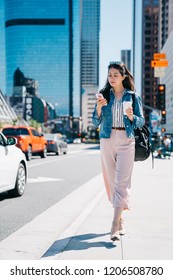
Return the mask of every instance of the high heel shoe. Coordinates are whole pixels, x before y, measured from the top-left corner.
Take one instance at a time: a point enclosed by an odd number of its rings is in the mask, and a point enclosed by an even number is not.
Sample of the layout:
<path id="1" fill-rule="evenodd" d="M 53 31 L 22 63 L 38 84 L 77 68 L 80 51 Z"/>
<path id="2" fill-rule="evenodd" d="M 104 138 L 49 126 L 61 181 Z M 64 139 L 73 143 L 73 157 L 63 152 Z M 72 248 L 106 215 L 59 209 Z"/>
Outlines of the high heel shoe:
<path id="1" fill-rule="evenodd" d="M 119 227 L 121 225 L 119 225 L 123 209 L 123 207 L 115 207 L 114 210 L 114 215 L 112 225 L 111 231 L 111 235 L 110 237 L 112 241 L 119 240 L 120 240 L 120 236 Z"/>
<path id="2" fill-rule="evenodd" d="M 113 241 L 120 240 L 119 225 L 120 224 L 115 221 L 112 222 L 111 234 L 110 239 Z"/>

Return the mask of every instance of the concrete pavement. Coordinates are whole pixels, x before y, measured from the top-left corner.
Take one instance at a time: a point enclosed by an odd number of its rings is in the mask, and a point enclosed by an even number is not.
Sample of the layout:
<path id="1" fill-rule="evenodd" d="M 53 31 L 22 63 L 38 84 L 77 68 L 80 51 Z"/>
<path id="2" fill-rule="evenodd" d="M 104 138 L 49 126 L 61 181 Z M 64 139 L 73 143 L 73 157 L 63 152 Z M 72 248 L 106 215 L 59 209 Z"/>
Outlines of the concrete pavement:
<path id="1" fill-rule="evenodd" d="M 173 157 L 170 159 L 155 159 L 155 166 L 152 170 L 151 158 L 144 162 L 139 162 L 135 163 L 132 180 L 132 185 L 131 200 L 132 210 L 124 213 L 126 233 L 120 240 L 114 243 L 110 241 L 110 230 L 113 213 L 113 209 L 107 199 L 101 174 L 97 176 L 73 192 L 65 198 L 44 212 L 31 222 L 14 233 L 0 243 L 0 259 L 17 259 L 66 260 L 123 260 L 130 260 L 134 259 L 143 260 L 173 260 L 173 205 L 172 201 L 173 193 Z"/>
<path id="2" fill-rule="evenodd" d="M 135 163 L 132 181 L 133 185 L 131 197 L 132 210 L 125 212 L 126 235 L 122 236 L 120 241 L 112 243 L 110 240 L 110 229 L 112 218 L 112 209 L 107 200 L 105 194 L 103 195 L 93 211 L 79 228 L 75 235 L 70 239 L 68 244 L 61 250 L 59 250 L 62 239 L 57 239 L 45 254 L 42 259 L 56 259 L 67 260 L 76 259 L 101 260 L 105 259 L 130 260 L 136 259 L 140 260 L 173 259 L 173 205 L 172 201 L 173 193 L 173 159 L 169 160 L 165 159 L 161 160 L 156 159 L 154 169 L 151 168 L 151 158 L 145 162 L 139 162 Z"/>

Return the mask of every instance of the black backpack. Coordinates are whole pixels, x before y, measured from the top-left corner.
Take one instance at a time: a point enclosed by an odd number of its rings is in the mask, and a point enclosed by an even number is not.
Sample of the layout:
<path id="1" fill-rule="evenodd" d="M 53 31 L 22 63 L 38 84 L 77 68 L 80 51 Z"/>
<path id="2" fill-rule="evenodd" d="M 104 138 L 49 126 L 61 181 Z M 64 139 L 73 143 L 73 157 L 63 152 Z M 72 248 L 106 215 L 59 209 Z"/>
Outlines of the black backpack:
<path id="1" fill-rule="evenodd" d="M 134 129 L 135 139 L 135 156 L 134 161 L 143 161 L 147 159 L 150 155 L 151 151 L 150 134 L 149 130 L 145 124 L 143 127 Z M 135 96 L 136 95 L 132 94 L 133 102 L 133 108 L 134 106 L 135 100 Z"/>
<path id="2" fill-rule="evenodd" d="M 150 136 L 149 130 L 148 129 L 146 125 L 145 124 L 142 128 L 138 128 L 134 129 L 135 137 L 135 161 L 143 161 L 147 159 L 150 155 L 151 151 L 151 145 L 149 140 Z"/>

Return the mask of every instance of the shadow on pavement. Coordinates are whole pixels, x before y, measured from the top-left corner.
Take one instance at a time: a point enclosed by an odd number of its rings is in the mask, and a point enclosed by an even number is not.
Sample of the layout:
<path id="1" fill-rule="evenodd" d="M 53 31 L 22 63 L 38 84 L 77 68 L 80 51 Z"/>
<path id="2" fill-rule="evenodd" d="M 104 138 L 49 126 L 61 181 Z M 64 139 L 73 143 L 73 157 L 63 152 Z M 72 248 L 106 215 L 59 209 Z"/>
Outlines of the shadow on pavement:
<path id="1" fill-rule="evenodd" d="M 95 145 L 96 146 L 87 147 L 83 149 L 87 150 L 100 150 L 100 145 L 96 144 Z"/>
<path id="2" fill-rule="evenodd" d="M 45 254 L 41 257 L 47 257 L 54 256 L 61 253 L 66 251 L 85 250 L 90 249 L 88 248 L 104 247 L 108 249 L 111 249 L 116 247 L 116 245 L 111 242 L 100 241 L 96 242 L 88 242 L 88 240 L 93 240 L 91 239 L 99 238 L 106 235 L 110 234 L 110 232 L 106 232 L 108 233 L 98 234 L 91 233 L 80 235 L 72 236 L 62 239 L 55 241 Z"/>
<path id="3" fill-rule="evenodd" d="M 13 198 L 18 199 L 22 197 L 16 197 L 11 193 L 9 192 L 11 191 L 7 191 L 7 192 L 0 193 L 0 202 L 4 200 L 15 199 Z"/>

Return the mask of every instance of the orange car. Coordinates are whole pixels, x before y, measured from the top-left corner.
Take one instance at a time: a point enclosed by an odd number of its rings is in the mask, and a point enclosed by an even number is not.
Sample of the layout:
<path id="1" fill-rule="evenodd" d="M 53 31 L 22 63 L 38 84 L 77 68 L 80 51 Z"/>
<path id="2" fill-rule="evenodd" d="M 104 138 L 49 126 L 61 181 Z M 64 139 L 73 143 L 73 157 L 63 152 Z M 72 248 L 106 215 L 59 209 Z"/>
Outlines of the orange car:
<path id="1" fill-rule="evenodd" d="M 12 127 L 7 127 L 2 130 L 3 133 L 7 138 L 13 136 L 11 137 L 15 137 L 17 139 L 17 143 L 16 146 L 20 148 L 25 154 L 28 161 L 31 160 L 32 155 L 34 154 L 38 154 L 42 157 L 40 158 L 45 158 L 47 155 L 47 141 L 43 135 L 44 134 L 40 134 L 35 128 L 27 126 L 10 126 Z"/>

